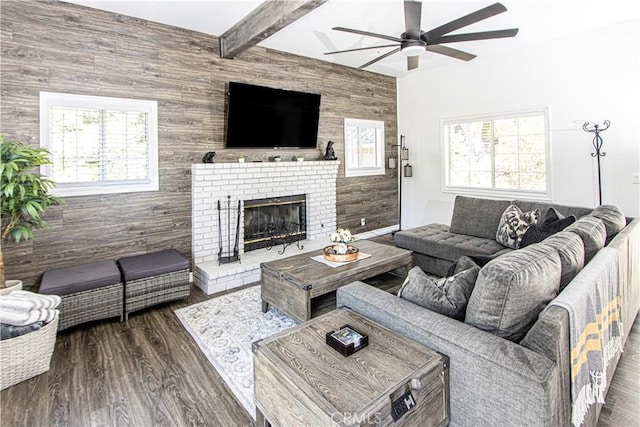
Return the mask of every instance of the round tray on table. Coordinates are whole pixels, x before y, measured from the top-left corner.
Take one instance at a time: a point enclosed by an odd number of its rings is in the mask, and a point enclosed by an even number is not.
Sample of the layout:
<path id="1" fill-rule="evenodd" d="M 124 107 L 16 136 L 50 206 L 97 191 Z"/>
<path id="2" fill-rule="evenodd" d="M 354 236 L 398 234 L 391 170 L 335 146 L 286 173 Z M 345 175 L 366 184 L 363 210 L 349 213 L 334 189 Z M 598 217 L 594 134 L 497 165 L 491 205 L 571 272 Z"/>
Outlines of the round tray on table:
<path id="1" fill-rule="evenodd" d="M 328 246 L 323 249 L 323 257 L 327 260 L 333 262 L 345 262 L 352 261 L 358 259 L 359 253 L 359 249 L 356 247 L 347 244 L 347 254 L 338 254 L 334 252 L 333 246 Z"/>

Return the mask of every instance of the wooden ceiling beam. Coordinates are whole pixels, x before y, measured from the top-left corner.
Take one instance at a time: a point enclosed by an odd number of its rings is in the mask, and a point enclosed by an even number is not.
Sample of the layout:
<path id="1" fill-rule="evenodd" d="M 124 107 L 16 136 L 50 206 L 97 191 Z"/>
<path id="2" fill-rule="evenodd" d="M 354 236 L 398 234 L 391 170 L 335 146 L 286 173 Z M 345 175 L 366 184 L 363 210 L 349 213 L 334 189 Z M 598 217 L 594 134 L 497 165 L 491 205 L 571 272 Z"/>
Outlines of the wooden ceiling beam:
<path id="1" fill-rule="evenodd" d="M 221 58 L 226 58 L 230 59 L 235 57 L 245 50 L 256 45 L 260 42 L 323 4 L 329 0 L 267 0 L 219 37 Z"/>

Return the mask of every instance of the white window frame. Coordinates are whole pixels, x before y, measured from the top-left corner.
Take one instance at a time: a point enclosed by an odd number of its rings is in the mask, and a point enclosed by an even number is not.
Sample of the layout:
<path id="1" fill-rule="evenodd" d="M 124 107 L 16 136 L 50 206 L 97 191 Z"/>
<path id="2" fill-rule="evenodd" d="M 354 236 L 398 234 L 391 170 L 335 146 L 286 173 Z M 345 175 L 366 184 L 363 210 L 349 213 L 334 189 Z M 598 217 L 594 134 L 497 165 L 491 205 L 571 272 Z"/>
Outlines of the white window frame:
<path id="1" fill-rule="evenodd" d="M 144 180 L 109 182 L 58 183 L 52 191 L 56 194 L 64 197 L 135 192 L 159 191 L 158 146 L 158 110 L 157 101 L 71 94 L 64 93 L 40 92 L 40 146 L 48 149 L 51 153 L 51 157 L 55 160 L 55 154 L 51 149 L 52 145 L 50 141 L 50 108 L 55 107 L 84 108 L 98 110 L 113 110 L 143 112 L 147 114 L 147 124 L 148 150 L 147 154 L 148 170 L 148 178 Z M 41 167 L 41 173 L 51 178 L 52 172 L 51 166 L 45 165 Z"/>
<path id="2" fill-rule="evenodd" d="M 445 118 L 440 120 L 441 146 L 441 169 L 442 173 L 441 180 L 441 192 L 473 196 L 488 197 L 507 199 L 524 198 L 529 200 L 552 201 L 552 193 L 551 143 L 549 117 L 549 108 L 544 106 L 498 113 L 459 117 Z M 453 186 L 449 185 L 449 175 L 450 153 L 444 130 L 445 125 L 457 123 L 488 121 L 518 117 L 532 116 L 533 115 L 543 115 L 545 126 L 545 167 L 546 191 L 512 189 L 484 188 Z M 494 162 L 494 156 L 492 152 L 492 166 Z"/>
<path id="3" fill-rule="evenodd" d="M 371 176 L 376 175 L 385 175 L 385 146 L 384 121 L 346 118 L 344 119 L 345 169 L 345 177 Z M 351 143 L 347 138 L 347 127 L 353 127 L 375 129 L 381 135 L 380 140 L 376 140 L 376 145 L 377 161 L 375 166 L 371 167 L 350 167 L 351 162 L 350 159 L 351 152 L 349 144 Z"/>

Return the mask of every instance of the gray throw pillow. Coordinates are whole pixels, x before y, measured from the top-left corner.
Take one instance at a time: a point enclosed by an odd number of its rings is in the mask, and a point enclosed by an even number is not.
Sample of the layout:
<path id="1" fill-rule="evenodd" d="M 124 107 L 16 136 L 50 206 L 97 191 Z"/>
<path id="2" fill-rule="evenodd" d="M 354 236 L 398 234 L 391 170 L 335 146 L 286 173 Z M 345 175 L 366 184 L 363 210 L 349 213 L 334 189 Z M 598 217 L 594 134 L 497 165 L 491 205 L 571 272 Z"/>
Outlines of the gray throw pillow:
<path id="1" fill-rule="evenodd" d="M 596 217 L 602 220 L 605 226 L 607 238 L 605 239 L 609 240 L 626 226 L 626 219 L 623 213 L 616 206 L 610 205 L 600 205 L 592 211 L 591 215 Z"/>
<path id="2" fill-rule="evenodd" d="M 527 212 L 523 212 L 517 205 L 511 204 L 503 213 L 496 234 L 495 240 L 499 243 L 507 247 L 514 249 L 518 249 L 524 235 L 528 229 L 538 221 L 540 213 L 537 209 Z"/>
<path id="3" fill-rule="evenodd" d="M 409 273 L 404 283 L 398 293 L 398 297 L 436 312 L 461 321 L 464 319 L 468 300 L 480 269 L 476 266 L 460 272 L 450 277 L 437 280 L 429 276 L 416 266 Z"/>
<path id="4" fill-rule="evenodd" d="M 536 320 L 543 309 L 558 293 L 561 275 L 561 261 L 557 252 L 542 244 L 532 246 L 505 254 L 488 263 L 480 272 L 467 306 L 465 322 L 480 329 L 515 342 L 519 342 Z"/>

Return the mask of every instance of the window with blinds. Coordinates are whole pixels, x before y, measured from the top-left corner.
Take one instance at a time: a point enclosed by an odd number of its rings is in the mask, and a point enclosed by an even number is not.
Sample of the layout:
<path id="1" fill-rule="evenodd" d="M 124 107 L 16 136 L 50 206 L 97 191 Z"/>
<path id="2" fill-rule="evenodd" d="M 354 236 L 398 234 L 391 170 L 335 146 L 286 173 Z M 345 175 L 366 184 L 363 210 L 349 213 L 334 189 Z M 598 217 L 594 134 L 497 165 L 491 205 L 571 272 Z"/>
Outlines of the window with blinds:
<path id="1" fill-rule="evenodd" d="M 345 177 L 351 177 L 356 176 L 379 175 L 385 173 L 384 133 L 384 122 L 372 120 L 345 119 Z"/>
<path id="2" fill-rule="evenodd" d="M 450 119 L 442 121 L 444 191 L 459 193 L 497 194 L 545 199 L 549 197 L 549 146 L 547 109 L 532 110 L 480 117 Z"/>
<path id="3" fill-rule="evenodd" d="M 117 193 L 158 190 L 157 119 L 157 102 L 153 101 L 40 92 L 41 145 L 50 150 L 52 163 L 45 168 L 44 173 L 57 183 L 56 193 L 65 196 Z"/>

